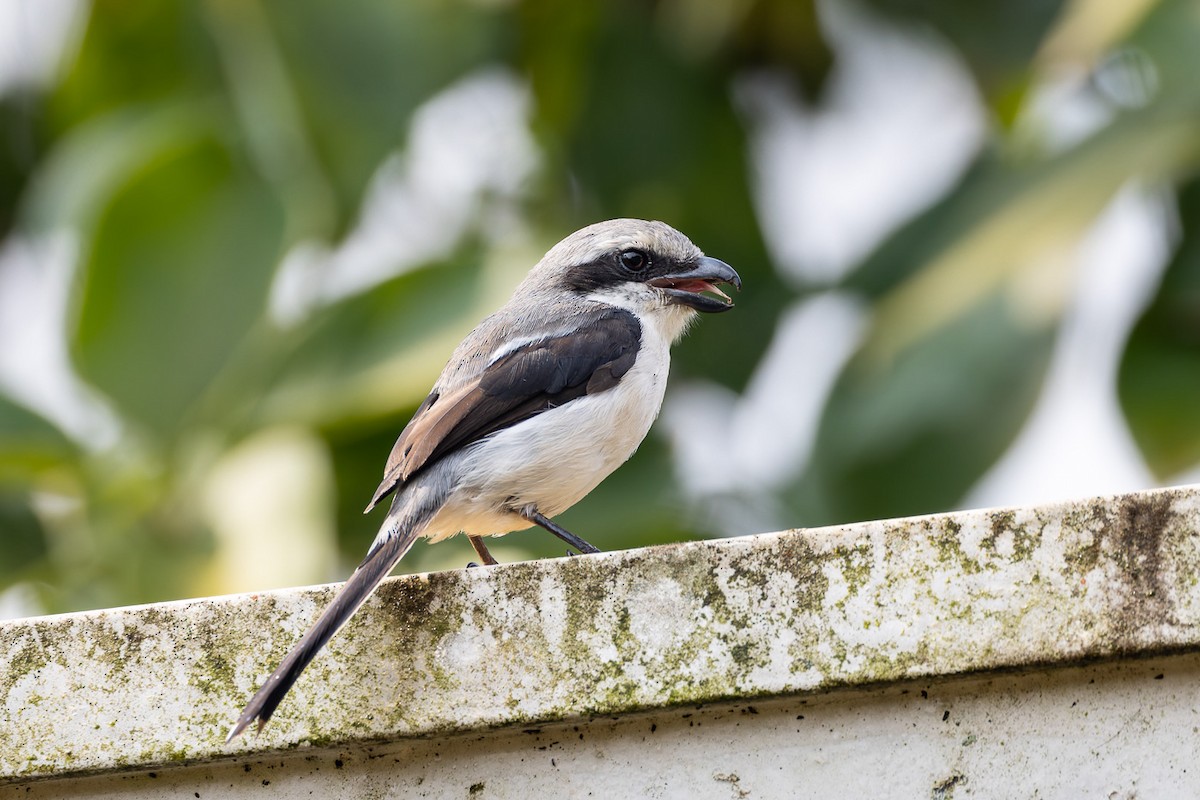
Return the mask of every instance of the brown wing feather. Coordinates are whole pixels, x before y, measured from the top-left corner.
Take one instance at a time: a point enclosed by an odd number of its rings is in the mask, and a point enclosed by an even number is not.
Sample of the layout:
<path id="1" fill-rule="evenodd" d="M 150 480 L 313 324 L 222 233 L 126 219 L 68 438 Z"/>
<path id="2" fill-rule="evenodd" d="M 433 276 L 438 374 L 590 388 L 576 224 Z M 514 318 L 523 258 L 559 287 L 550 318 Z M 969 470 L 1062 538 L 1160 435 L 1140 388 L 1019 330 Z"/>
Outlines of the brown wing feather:
<path id="1" fill-rule="evenodd" d="M 386 463 L 383 478 L 365 511 L 368 512 L 426 461 L 437 441 L 429 435 L 449 413 L 459 420 L 467 411 L 458 401 L 479 385 L 477 380 L 462 387 L 455 392 L 443 397 L 435 390 L 421 404 L 394 444 Z"/>

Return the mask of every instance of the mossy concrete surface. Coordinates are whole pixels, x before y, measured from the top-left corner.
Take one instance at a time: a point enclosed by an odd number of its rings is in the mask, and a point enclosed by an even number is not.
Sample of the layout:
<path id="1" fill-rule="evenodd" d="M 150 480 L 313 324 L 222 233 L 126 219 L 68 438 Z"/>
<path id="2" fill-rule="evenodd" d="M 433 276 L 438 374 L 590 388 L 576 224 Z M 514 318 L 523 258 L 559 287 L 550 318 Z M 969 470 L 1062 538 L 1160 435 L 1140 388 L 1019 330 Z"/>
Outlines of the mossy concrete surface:
<path id="1" fill-rule="evenodd" d="M 244 702 L 334 594 L 336 587 L 318 587 L 14 621 L 0 624 L 0 781 L 114 770 L 135 770 L 302 748 L 439 736 L 723 701 L 805 696 L 840 688 L 1026 667 L 1066 666 L 1094 659 L 1200 650 L 1200 488 L 1188 487 L 1025 509 L 973 511 L 390 579 L 306 672 L 263 733 L 224 745 L 225 734 Z"/>

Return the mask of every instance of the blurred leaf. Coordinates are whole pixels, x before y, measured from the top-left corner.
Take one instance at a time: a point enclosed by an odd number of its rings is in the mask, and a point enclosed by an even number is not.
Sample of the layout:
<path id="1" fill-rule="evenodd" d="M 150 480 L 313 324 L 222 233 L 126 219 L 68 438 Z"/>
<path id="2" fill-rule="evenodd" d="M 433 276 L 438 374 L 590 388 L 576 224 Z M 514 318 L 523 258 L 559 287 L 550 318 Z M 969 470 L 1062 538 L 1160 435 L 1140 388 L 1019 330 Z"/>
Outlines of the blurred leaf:
<path id="1" fill-rule="evenodd" d="M 263 4 L 276 32 L 312 142 L 339 199 L 341 229 L 346 227 L 358 208 L 367 182 L 387 155 L 402 145 L 413 111 L 440 89 L 473 69 L 492 62 L 501 55 L 504 42 L 501 16 L 479 5 L 427 1 L 383 3 L 359 0 L 334 5 L 316 0 L 268 0 Z"/>
<path id="2" fill-rule="evenodd" d="M 247 380 L 262 382 L 259 390 L 244 395 L 260 407 L 254 418 L 259 424 L 298 419 L 325 427 L 343 425 L 362 426 L 364 419 L 391 419 L 396 409 L 410 404 L 413 408 L 425 397 L 457 341 L 483 316 L 478 310 L 482 286 L 481 254 L 474 247 L 465 247 L 451 259 L 407 272 L 369 291 L 341 301 L 318 312 L 301 330 L 282 333 L 286 352 L 275 354 Z M 404 369 L 393 368 L 397 360 L 403 361 Z M 414 374 L 416 363 L 425 368 Z M 385 378 L 400 378 L 383 385 Z"/>
<path id="3" fill-rule="evenodd" d="M 797 79 L 809 99 L 818 96 L 833 62 L 833 55 L 824 38 L 815 2 L 811 0 L 755 0 L 741 15 L 735 32 L 734 55 L 739 69 L 781 68 Z M 698 7 L 694 16 L 702 19 L 707 16 Z M 697 5 L 711 6 L 710 0 L 696 0 Z"/>
<path id="4" fill-rule="evenodd" d="M 573 126 L 584 98 L 580 89 L 587 82 L 590 64 L 585 54 L 594 48 L 603 6 L 595 2 L 561 3 L 552 0 L 527 0 L 517 6 L 522 34 L 519 55 L 522 67 L 537 99 L 535 128 L 542 128 L 551 160 L 561 159 L 562 134 Z"/>
<path id="5" fill-rule="evenodd" d="M 76 454 L 75 448 L 59 429 L 40 416 L 14 403 L 0 394 L 0 480 L 27 480 L 35 471 L 59 462 Z"/>
<path id="6" fill-rule="evenodd" d="M 330 239 L 336 226 L 336 200 L 311 145 L 293 85 L 261 4 L 256 0 L 212 0 L 204 5 L 205 17 L 220 56 L 226 78 L 225 86 L 247 156 L 285 204 L 289 247 L 298 242 Z"/>
<path id="7" fill-rule="evenodd" d="M 845 286 L 874 300 L 886 294 L 924 268 L 959 239 L 972 233 L 991 215 L 1003 209 L 1014 193 L 1014 178 L 1005 175 L 1003 167 L 994 156 L 985 155 L 981 161 L 977 162 L 943 198 L 884 240 L 846 279 Z"/>
<path id="8" fill-rule="evenodd" d="M 162 436 L 170 438 L 262 313 L 280 249 L 283 221 L 280 204 L 222 143 L 201 130 L 151 155 L 117 190 L 98 221 L 95 237 L 83 261 L 78 323 L 72 337 L 72 353 L 80 374 L 111 397 L 125 413 Z"/>
<path id="9" fill-rule="evenodd" d="M 14 223 L 20 198 L 46 144 L 42 116 L 43 105 L 42 98 L 29 91 L 16 91 L 0 97 L 0 237 L 6 236 Z"/>
<path id="10" fill-rule="evenodd" d="M 153 167 L 164 151 L 178 148 L 193 140 L 202 131 L 213 128 L 212 106 L 200 103 L 178 103 L 144 108 L 123 109 L 99 116 L 75 127 L 54 142 L 54 146 L 40 162 L 21 204 L 21 228 L 31 232 L 71 230 L 87 241 L 92 236 L 94 227 L 116 193 L 136 173 Z"/>
<path id="11" fill-rule="evenodd" d="M 931 322 L 943 310 L 931 308 L 929 300 L 936 297 L 961 309 L 970 307 L 1008 273 L 1037 258 L 1056 242 L 1073 242 L 1121 186 L 1131 179 L 1171 178 L 1188 174 L 1200 158 L 1200 146 L 1194 133 L 1200 121 L 1200 96 L 1193 77 L 1200 71 L 1200 49 L 1184 45 L 1200 34 L 1200 24 L 1191 2 L 1165 1 L 1132 33 L 1128 45 L 1144 53 L 1160 83 L 1144 105 L 1111 110 L 1115 118 L 1080 143 L 1060 152 L 1014 148 L 986 151 L 958 185 L 941 200 L 886 241 L 849 277 L 848 286 L 878 299 L 919 273 L 925 274 L 913 283 L 912 297 L 925 296 L 912 307 Z M 957 13 L 939 0 L 929 3 L 879 0 L 883 5 L 931 15 L 935 9 L 947 17 L 992 14 L 998 4 L 962 6 Z M 999 25 L 1016 25 L 1019 15 Z M 946 279 L 940 291 L 930 284 Z M 962 280 L 947 274 L 956 270 Z"/>
<path id="12" fill-rule="evenodd" d="M 908 21 L 931 25 L 949 39 L 963 56 L 984 93 L 1008 117 L 1014 107 L 1012 94 L 1024 85 L 1029 76 L 1029 63 L 1061 14 L 1064 0 L 977 0 L 968 4 L 951 0 L 868 0 L 875 8 Z"/>
<path id="13" fill-rule="evenodd" d="M 1179 195 L 1179 210 L 1183 231 L 1182 240 L 1167 269 L 1157 294 L 1134 329 L 1126 348 L 1119 375 L 1119 395 L 1132 432 L 1152 470 L 1161 478 L 1170 477 L 1200 462 L 1200 291 L 1200 181 L 1193 181 Z"/>
<path id="14" fill-rule="evenodd" d="M 45 534 L 39 521 L 30 508 L 27 495 L 0 487 L 0 547 L 5 555 L 0 560 L 0 586 L 17 578 L 26 570 L 45 557 L 47 550 Z"/>
<path id="15" fill-rule="evenodd" d="M 1052 347 L 1053 328 L 1032 328 L 1014 318 L 1003 294 L 994 294 L 970 313 L 899 354 L 894 361 L 881 363 L 866 355 L 874 349 L 868 344 L 844 371 L 827 404 L 810 470 L 815 489 L 802 489 L 799 497 L 821 496 L 824 509 L 814 517 L 801 520 L 807 525 L 928 513 L 951 508 L 1001 454 L 1023 424 L 1037 396 Z"/>
<path id="16" fill-rule="evenodd" d="M 1149 59 L 1153 73 L 1152 100 L 1158 104 L 1184 103 L 1194 108 L 1200 99 L 1195 78 L 1200 61 L 1200 52 L 1193 46 L 1200 31 L 1200 18 L 1194 0 L 1159 0 L 1123 44 Z"/>
<path id="17" fill-rule="evenodd" d="M 877 304 L 882 326 L 892 329 L 892 336 L 880 345 L 885 352 L 897 350 L 969 311 L 999 285 L 1075 244 L 1120 187 L 1131 179 L 1168 177 L 1192 166 L 1200 156 L 1200 142 L 1195 135 L 1198 109 L 1169 107 L 1124 116 L 1082 144 L 1049 161 L 1017 166 L 994 163 L 978 168 L 947 198 L 882 245 L 848 281 L 848 286 L 881 296 Z"/>
<path id="18" fill-rule="evenodd" d="M 139 105 L 150 105 L 168 98 L 173 102 L 204 97 L 220 89 L 222 77 L 213 44 L 203 24 L 197 4 L 172 2 L 143 4 L 130 4 L 116 0 L 93 0 L 85 34 L 73 62 L 51 97 L 50 118 L 56 130 L 63 131 L 93 117 Z"/>
<path id="19" fill-rule="evenodd" d="M 1108 0 L 1070 0 L 1064 6 L 1051 34 L 1043 44 L 1038 59 L 1044 64 L 1092 63 L 1104 57 L 1114 44 L 1125 38 L 1155 6 L 1161 4 L 1160 0 L 1127 0 L 1121 3 L 1113 3 Z"/>
<path id="20" fill-rule="evenodd" d="M 41 594 L 49 613 L 108 607 L 133 603 L 159 602 L 193 596 L 213 549 L 211 534 L 202 527 L 169 515 L 169 507 L 147 514 L 132 514 L 112 500 L 102 505 L 97 503 L 98 513 L 86 521 L 87 529 L 76 535 L 87 536 L 85 553 L 64 554 L 57 541 L 50 554 L 52 585 Z"/>

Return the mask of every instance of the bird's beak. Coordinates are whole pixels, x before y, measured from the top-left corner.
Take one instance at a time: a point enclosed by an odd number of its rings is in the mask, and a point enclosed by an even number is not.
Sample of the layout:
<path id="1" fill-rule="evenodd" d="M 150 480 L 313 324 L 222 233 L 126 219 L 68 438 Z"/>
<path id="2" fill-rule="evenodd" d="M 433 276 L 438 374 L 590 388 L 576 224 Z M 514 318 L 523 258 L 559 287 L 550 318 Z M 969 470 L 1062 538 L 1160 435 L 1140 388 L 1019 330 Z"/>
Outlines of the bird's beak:
<path id="1" fill-rule="evenodd" d="M 648 284 L 662 290 L 669 297 L 669 302 L 683 304 L 701 312 L 712 313 L 725 311 L 734 306 L 732 300 L 714 284 L 722 283 L 731 285 L 740 292 L 742 283 L 740 277 L 734 269 L 719 259 L 704 256 L 686 265 L 679 271 L 650 280 Z M 705 292 L 717 295 L 720 299 L 701 294 Z"/>

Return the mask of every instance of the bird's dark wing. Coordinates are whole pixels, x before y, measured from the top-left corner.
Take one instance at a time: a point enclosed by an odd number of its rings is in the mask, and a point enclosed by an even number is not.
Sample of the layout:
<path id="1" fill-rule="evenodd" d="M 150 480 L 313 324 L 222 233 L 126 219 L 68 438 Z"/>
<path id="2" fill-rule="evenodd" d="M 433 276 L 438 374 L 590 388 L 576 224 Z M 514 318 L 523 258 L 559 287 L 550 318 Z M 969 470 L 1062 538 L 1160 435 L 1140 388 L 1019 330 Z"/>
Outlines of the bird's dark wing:
<path id="1" fill-rule="evenodd" d="M 632 313 L 612 306 L 583 316 L 578 327 L 569 334 L 539 340 L 520 346 L 487 366 L 475 379 L 444 395 L 435 390 L 427 397 L 395 443 L 385 467 L 385 474 L 368 507 L 368 511 L 405 481 L 446 454 L 553 407 L 560 406 L 585 395 L 598 393 L 614 387 L 635 363 L 641 337 L 641 325 Z"/>

